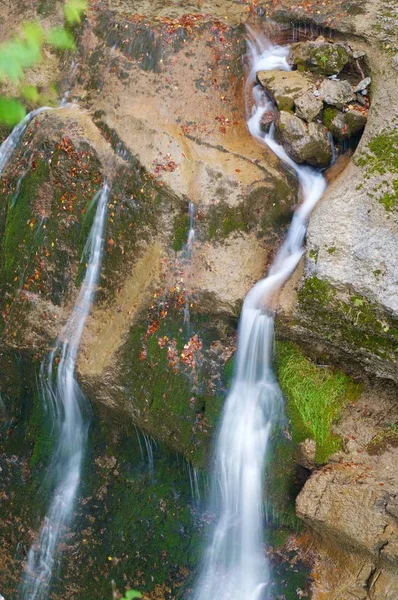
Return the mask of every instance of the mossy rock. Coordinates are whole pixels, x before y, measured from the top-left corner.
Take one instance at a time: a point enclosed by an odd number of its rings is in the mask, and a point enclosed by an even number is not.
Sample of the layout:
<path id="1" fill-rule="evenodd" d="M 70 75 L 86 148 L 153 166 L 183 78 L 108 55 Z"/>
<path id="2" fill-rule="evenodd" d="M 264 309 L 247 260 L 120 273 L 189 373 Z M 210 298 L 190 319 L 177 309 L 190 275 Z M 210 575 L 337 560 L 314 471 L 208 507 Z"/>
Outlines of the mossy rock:
<path id="1" fill-rule="evenodd" d="M 300 42 L 292 45 L 292 51 L 294 64 L 300 69 L 306 69 L 321 75 L 327 76 L 340 73 L 350 60 L 350 56 L 345 47 L 337 43 Z"/>
<path id="2" fill-rule="evenodd" d="M 139 316 L 116 360 L 119 374 L 117 386 L 114 391 L 118 398 L 119 405 L 134 415 L 134 420 L 146 431 L 172 448 L 180 452 L 195 465 L 203 466 L 207 464 L 211 435 L 218 421 L 225 392 L 226 379 L 223 372 L 224 366 L 222 357 L 216 358 L 212 352 L 212 344 L 221 336 L 215 324 L 211 324 L 206 317 L 195 313 L 191 314 L 190 333 L 184 327 L 183 298 L 178 297 L 166 299 L 167 309 L 163 308 L 162 315 L 155 310 Z"/>
<path id="3" fill-rule="evenodd" d="M 386 176 L 381 185 L 378 183 L 377 188 L 371 186 L 368 195 L 377 199 L 387 212 L 395 211 L 398 206 L 398 136 L 395 130 L 387 130 L 382 133 L 372 138 L 368 144 L 367 148 L 355 160 L 356 165 L 363 168 L 364 172 L 364 176 L 366 180 L 374 176 Z"/>
<path id="4" fill-rule="evenodd" d="M 298 294 L 298 309 L 295 315 L 294 320 L 319 339 L 324 341 L 331 348 L 336 347 L 347 356 L 351 356 L 353 363 L 362 363 L 367 370 L 382 374 L 386 377 L 396 378 L 396 362 L 398 358 L 398 321 L 396 317 L 390 314 L 382 307 L 372 302 L 364 296 L 351 293 L 347 290 L 338 290 L 330 283 L 314 275 L 306 279 Z"/>

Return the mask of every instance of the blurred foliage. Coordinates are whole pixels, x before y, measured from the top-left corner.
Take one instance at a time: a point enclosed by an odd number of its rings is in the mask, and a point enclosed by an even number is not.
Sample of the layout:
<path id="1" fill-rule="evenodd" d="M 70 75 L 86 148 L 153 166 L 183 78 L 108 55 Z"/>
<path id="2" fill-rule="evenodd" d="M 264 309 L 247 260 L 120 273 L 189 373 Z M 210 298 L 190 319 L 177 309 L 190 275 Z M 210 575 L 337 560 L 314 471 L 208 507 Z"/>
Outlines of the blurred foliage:
<path id="1" fill-rule="evenodd" d="M 80 24 L 84 13 L 87 7 L 87 0 L 67 0 L 64 5 L 64 26 L 53 27 L 45 30 L 39 22 L 30 22 L 23 25 L 20 32 L 10 40 L 0 45 L 0 82 L 9 82 L 17 88 L 17 97 L 11 98 L 0 96 L 0 122 L 10 126 L 17 124 L 27 114 L 23 102 L 34 104 L 38 102 L 40 98 L 39 90 L 33 85 L 28 85 L 24 82 L 26 71 L 39 64 L 43 61 L 43 50 L 45 46 L 51 47 L 60 50 L 68 50 L 72 51 L 76 49 L 74 37 L 71 28 L 75 25 Z"/>

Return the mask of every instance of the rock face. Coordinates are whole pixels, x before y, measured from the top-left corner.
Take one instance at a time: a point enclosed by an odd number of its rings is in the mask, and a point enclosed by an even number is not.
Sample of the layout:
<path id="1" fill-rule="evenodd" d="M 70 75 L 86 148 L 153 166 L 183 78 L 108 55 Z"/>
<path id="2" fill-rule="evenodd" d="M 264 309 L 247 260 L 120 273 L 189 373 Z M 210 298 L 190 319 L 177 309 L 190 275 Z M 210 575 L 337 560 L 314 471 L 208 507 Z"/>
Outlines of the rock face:
<path id="1" fill-rule="evenodd" d="M 291 217 L 291 208 L 297 201 L 297 180 L 269 151 L 254 143 L 245 126 L 243 101 L 242 44 L 240 29 L 202 16 L 166 18 L 160 21 L 127 18 L 125 14 L 103 8 L 87 19 L 78 60 L 80 66 L 70 98 L 77 97 L 83 110 L 69 108 L 45 113 L 29 125 L 24 144 L 8 167 L 1 192 L 1 295 L 3 346 L 9 349 L 43 355 L 62 328 L 82 278 L 81 254 L 91 223 L 88 208 L 97 189 L 106 178 L 111 186 L 106 242 L 99 293 L 84 335 L 78 369 L 83 388 L 103 404 L 129 415 L 146 430 L 199 463 L 205 461 L 210 430 L 218 416 L 220 395 L 224 388 L 223 369 L 234 348 L 234 323 L 247 290 L 264 274 Z M 188 266 L 185 248 L 189 230 L 188 202 L 196 205 L 196 239 Z M 197 339 L 184 331 L 184 310 L 190 307 L 192 328 L 203 331 L 207 340 Z M 142 59 L 142 44 L 152 49 L 150 59 Z M 20 167 L 29 167 L 18 189 Z M 222 94 L 223 88 L 234 89 L 234 94 Z M 180 28 L 188 36 L 180 43 Z M 169 405 L 163 401 L 165 396 L 174 396 Z M 167 358 L 175 352 L 178 362 Z M 166 78 L 160 86 L 160 72 Z M 237 253 L 243 259 L 236 265 Z"/>
<path id="2" fill-rule="evenodd" d="M 291 158 L 299 164 L 304 163 L 319 167 L 325 167 L 330 163 L 332 156 L 332 151 L 327 129 L 321 124 L 311 122 L 307 125 L 296 116 L 281 110 L 277 121 L 276 128 L 277 137 L 284 147 Z"/>
<path id="3" fill-rule="evenodd" d="M 378 386 L 366 389 L 358 403 L 348 408 L 336 430 L 345 438 L 344 451 L 335 457 L 335 461 L 315 472 L 307 483 L 297 499 L 297 513 L 315 529 L 321 540 L 319 551 L 319 563 L 316 568 L 316 573 L 322 573 L 322 578 L 315 585 L 315 598 L 323 598 L 324 591 L 337 587 L 340 597 L 382 600 L 396 597 L 398 590 L 397 566 L 398 562 L 398 520 L 396 516 L 396 504 L 398 484 L 396 465 L 398 454 L 398 413 L 396 401 L 396 389 L 392 386 Z M 327 563 L 331 555 L 339 566 L 334 575 Z M 352 557 L 355 553 L 357 562 L 354 568 Z"/>
<path id="4" fill-rule="evenodd" d="M 397 381 L 397 322 L 398 315 L 396 274 L 398 267 L 394 248 L 398 246 L 398 231 L 396 189 L 396 136 L 392 123 L 396 118 L 396 106 L 393 101 L 396 77 L 393 62 L 383 48 L 386 43 L 396 48 L 396 31 L 389 31 L 383 5 L 375 2 L 371 11 L 356 18 L 350 16 L 344 27 L 367 40 L 360 46 L 367 54 L 372 75 L 373 105 L 370 109 L 365 132 L 353 159 L 343 172 L 340 167 L 323 198 L 313 213 L 308 230 L 306 258 L 302 265 L 303 271 L 281 300 L 280 334 L 295 336 L 311 355 L 316 355 L 322 364 L 330 360 L 363 377 L 365 371 Z M 329 464 L 314 473 L 305 485 L 297 501 L 297 509 L 309 528 L 317 534 L 313 598 L 317 600 L 333 599 L 390 600 L 398 596 L 397 567 L 397 518 L 393 515 L 398 488 L 396 462 L 397 390 L 381 380 L 374 390 L 365 393 L 359 403 L 348 410 L 337 429 L 345 437 L 344 452 L 331 459 Z M 379 41 L 375 40 L 375 13 L 380 31 Z M 345 113 L 341 113 L 340 124 L 345 127 Z"/>

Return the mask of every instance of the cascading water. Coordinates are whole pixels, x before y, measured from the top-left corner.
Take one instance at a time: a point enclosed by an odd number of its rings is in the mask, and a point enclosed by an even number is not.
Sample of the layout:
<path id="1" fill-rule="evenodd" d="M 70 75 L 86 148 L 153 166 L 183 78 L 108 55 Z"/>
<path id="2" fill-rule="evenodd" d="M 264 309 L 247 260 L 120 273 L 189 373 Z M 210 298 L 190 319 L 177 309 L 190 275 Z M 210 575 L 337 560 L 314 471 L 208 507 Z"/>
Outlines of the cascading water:
<path id="1" fill-rule="evenodd" d="M 49 596 L 49 588 L 58 557 L 58 546 L 62 536 L 67 530 L 70 523 L 80 481 L 82 462 L 85 450 L 88 427 L 88 421 L 83 414 L 87 411 L 87 402 L 75 378 L 75 368 L 80 342 L 85 324 L 92 305 L 101 267 L 109 190 L 106 183 L 93 200 L 92 207 L 97 203 L 96 213 L 87 244 L 88 265 L 80 291 L 72 312 L 62 333 L 57 340 L 55 348 L 42 363 L 40 377 L 42 398 L 46 409 L 50 411 L 53 422 L 53 433 L 56 444 L 49 472 L 54 488 L 52 499 L 37 541 L 32 546 L 29 551 L 23 579 L 20 586 L 20 597 L 25 600 L 43 600 Z M 58 353 L 60 357 L 55 379 L 53 375 Z"/>
<path id="2" fill-rule="evenodd" d="M 224 408 L 217 440 L 212 478 L 212 511 L 217 515 L 212 538 L 206 551 L 200 576 L 196 586 L 195 600 L 229 600 L 234 597 L 243 600 L 272 599 L 272 575 L 263 547 L 263 474 L 271 432 L 283 419 L 283 399 L 272 369 L 272 359 L 274 328 L 273 309 L 276 295 L 297 266 L 303 254 L 302 246 L 310 213 L 326 187 L 324 179 L 321 174 L 308 167 L 298 167 L 273 138 L 273 127 L 267 136 L 261 130 L 261 119 L 266 111 L 275 109 L 262 87 L 255 84 L 257 71 L 276 69 L 289 70 L 287 48 L 272 45 L 249 29 L 249 56 L 251 69 L 247 82 L 247 89 L 253 94 L 253 108 L 247 122 L 248 129 L 254 138 L 270 147 L 279 158 L 296 171 L 300 182 L 303 202 L 295 213 L 286 240 L 279 251 L 267 277 L 256 284 L 245 299 L 240 320 L 234 378 Z"/>
<path id="3" fill-rule="evenodd" d="M 15 149 L 18 145 L 23 135 L 29 124 L 37 114 L 46 110 L 51 110 L 51 107 L 42 107 L 29 112 L 24 118 L 13 130 L 0 146 L 0 176 L 11 157 Z"/>

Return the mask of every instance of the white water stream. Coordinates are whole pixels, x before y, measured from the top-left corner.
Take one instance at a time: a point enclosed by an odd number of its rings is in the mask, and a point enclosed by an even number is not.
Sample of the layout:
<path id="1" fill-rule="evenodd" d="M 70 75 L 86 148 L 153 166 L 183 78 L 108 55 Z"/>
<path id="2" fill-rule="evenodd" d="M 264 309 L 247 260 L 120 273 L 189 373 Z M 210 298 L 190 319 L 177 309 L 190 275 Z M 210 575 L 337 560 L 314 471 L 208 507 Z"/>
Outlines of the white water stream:
<path id="1" fill-rule="evenodd" d="M 273 312 L 275 297 L 297 266 L 303 254 L 303 243 L 308 219 L 313 208 L 326 187 L 323 176 L 311 168 L 297 166 L 274 139 L 273 130 L 266 136 L 259 127 L 264 113 L 274 107 L 261 86 L 255 84 L 257 71 L 277 69 L 289 70 L 287 48 L 274 46 L 249 30 L 249 54 L 251 70 L 247 83 L 248 90 L 253 93 L 254 106 L 247 121 L 248 129 L 254 138 L 270 147 L 279 158 L 296 171 L 301 186 L 302 202 L 294 215 L 289 232 L 266 278 L 257 283 L 245 298 L 240 321 L 234 378 L 224 408 L 216 445 L 212 481 L 212 511 L 216 516 L 212 539 L 206 551 L 200 576 L 196 585 L 195 600 L 252 600 L 273 598 L 271 569 L 263 548 L 263 475 L 271 433 L 283 416 L 283 399 L 272 369 L 274 325 Z"/>
<path id="2" fill-rule="evenodd" d="M 58 338 L 54 349 L 43 362 L 40 375 L 42 397 L 45 407 L 51 412 L 55 442 L 55 448 L 48 474 L 54 486 L 51 502 L 37 540 L 29 550 L 25 571 L 20 587 L 20 598 L 27 600 L 43 600 L 49 596 L 51 579 L 57 566 L 60 552 L 58 547 L 70 524 L 81 476 L 82 462 L 86 446 L 88 420 L 84 414 L 88 410 L 87 402 L 75 378 L 75 366 L 83 330 L 92 305 L 101 267 L 109 189 L 106 183 L 92 201 L 92 210 L 97 203 L 96 213 L 86 247 L 88 259 L 88 265 L 82 285 L 72 312 L 62 333 Z M 54 364 L 59 360 L 55 375 Z"/>
<path id="3" fill-rule="evenodd" d="M 25 117 L 12 131 L 0 146 L 0 176 L 11 157 L 15 149 L 18 145 L 29 124 L 37 114 L 46 110 L 53 110 L 49 107 L 41 107 L 30 112 Z"/>

